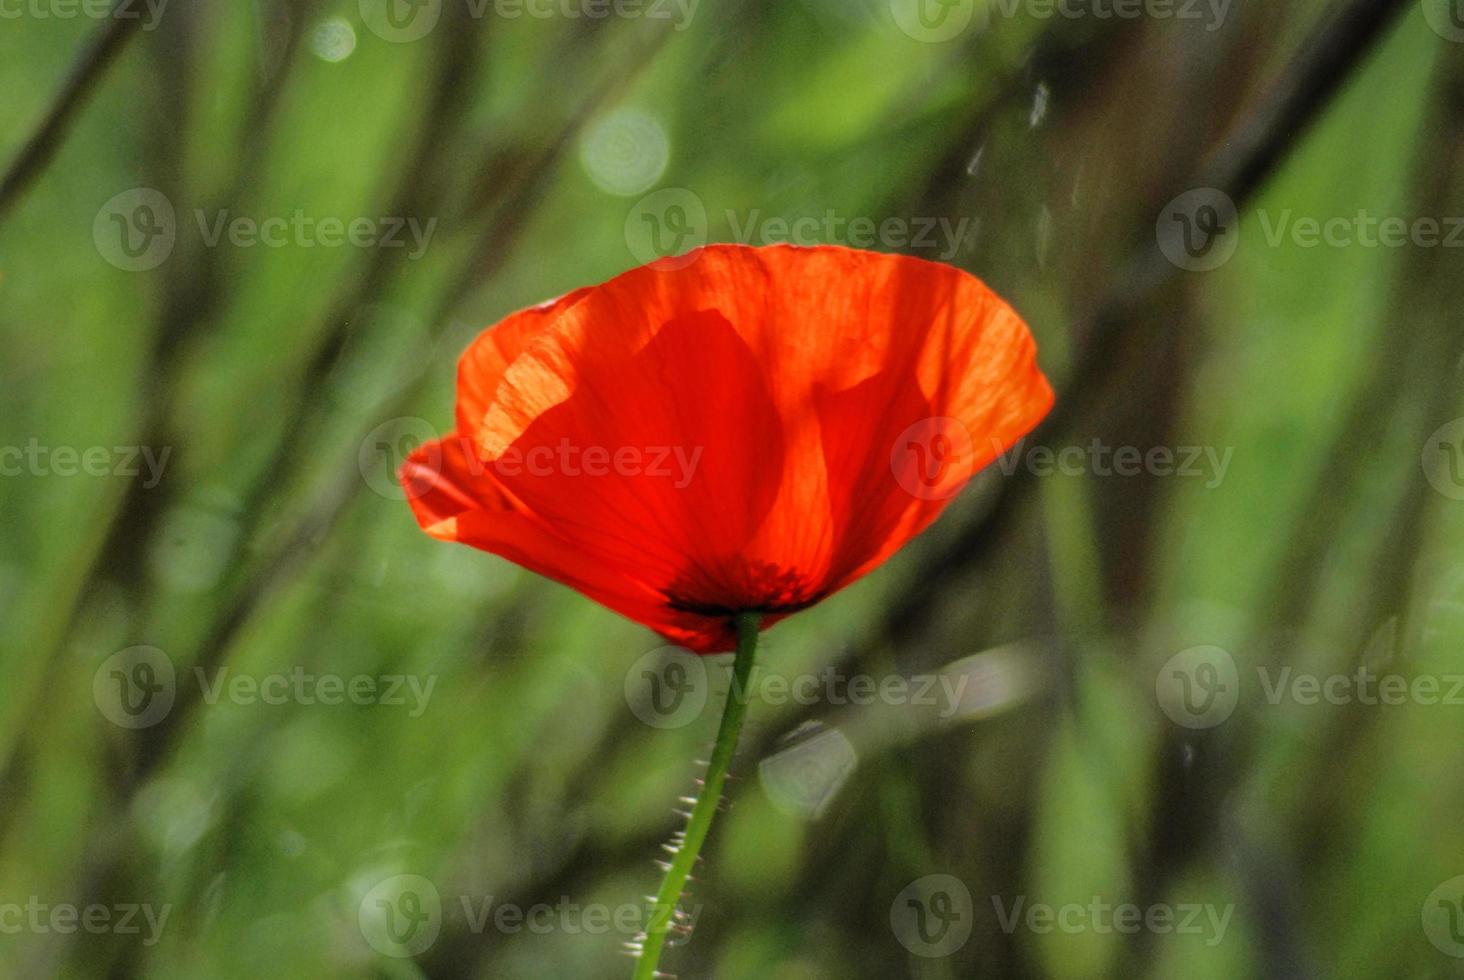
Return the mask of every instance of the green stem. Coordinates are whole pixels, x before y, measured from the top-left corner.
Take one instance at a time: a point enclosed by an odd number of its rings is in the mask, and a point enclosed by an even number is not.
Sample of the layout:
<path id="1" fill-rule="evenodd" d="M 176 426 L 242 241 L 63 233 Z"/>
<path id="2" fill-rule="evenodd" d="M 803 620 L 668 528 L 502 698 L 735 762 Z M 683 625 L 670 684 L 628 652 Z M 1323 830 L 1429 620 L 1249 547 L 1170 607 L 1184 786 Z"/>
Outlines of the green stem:
<path id="1" fill-rule="evenodd" d="M 706 772 L 701 792 L 692 810 L 685 832 L 656 896 L 633 980 L 652 980 L 674 919 L 674 914 L 720 803 L 723 788 L 735 750 L 747 707 L 747 690 L 755 656 L 760 618 L 759 614 L 743 614 L 736 617 L 738 640 L 731 685 L 724 708 L 714 748 Z"/>

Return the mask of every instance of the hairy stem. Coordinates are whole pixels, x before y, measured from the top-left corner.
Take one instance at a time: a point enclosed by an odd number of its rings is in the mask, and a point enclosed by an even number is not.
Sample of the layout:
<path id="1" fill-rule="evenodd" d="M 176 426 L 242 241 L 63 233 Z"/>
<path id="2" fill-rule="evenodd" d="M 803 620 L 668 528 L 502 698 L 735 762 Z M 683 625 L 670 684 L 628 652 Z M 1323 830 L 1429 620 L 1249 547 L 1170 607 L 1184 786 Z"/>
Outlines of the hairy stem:
<path id="1" fill-rule="evenodd" d="M 657 966 L 667 938 L 675 920 L 676 908 L 715 816 L 738 740 L 747 706 L 746 692 L 755 656 L 760 616 L 756 614 L 741 614 L 736 619 L 738 638 L 732 679 L 714 747 L 699 796 L 693 808 L 685 831 L 656 896 L 634 975 L 635 980 L 650 980 L 657 975 Z"/>

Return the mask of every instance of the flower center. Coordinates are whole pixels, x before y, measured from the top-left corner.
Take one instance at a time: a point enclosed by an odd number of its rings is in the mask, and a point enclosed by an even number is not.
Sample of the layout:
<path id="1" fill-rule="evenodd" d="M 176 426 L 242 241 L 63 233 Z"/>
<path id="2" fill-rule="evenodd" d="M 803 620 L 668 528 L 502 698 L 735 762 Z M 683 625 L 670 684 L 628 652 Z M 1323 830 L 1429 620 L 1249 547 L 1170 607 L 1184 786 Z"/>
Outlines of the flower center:
<path id="1" fill-rule="evenodd" d="M 738 559 L 721 565 L 712 573 L 699 569 L 685 573 L 663 591 L 670 609 L 714 617 L 733 616 L 743 613 L 786 614 L 815 604 L 822 596 L 801 572 L 769 562 Z"/>

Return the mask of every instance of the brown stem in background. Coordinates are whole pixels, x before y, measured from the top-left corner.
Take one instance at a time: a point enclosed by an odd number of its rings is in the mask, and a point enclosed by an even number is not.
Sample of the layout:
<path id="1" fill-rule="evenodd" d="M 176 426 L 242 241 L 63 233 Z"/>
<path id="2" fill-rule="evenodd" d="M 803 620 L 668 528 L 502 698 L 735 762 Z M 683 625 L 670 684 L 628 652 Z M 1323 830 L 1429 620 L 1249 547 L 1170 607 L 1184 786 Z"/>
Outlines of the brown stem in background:
<path id="1" fill-rule="evenodd" d="M 0 180 L 0 220 L 13 207 L 58 151 L 75 116 L 84 105 L 110 65 L 141 26 L 142 15 L 129 0 L 116 0 L 105 24 L 98 28 L 90 43 L 74 63 L 64 83 L 38 126 Z"/>

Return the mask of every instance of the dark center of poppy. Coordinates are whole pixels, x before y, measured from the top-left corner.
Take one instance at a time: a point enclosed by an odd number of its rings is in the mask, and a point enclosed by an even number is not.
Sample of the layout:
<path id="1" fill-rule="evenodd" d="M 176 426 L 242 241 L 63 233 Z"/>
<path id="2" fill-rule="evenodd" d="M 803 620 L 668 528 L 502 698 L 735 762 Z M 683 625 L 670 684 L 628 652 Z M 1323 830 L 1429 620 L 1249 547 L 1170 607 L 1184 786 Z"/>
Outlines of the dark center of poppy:
<path id="1" fill-rule="evenodd" d="M 719 567 L 713 575 L 698 569 L 684 574 L 664 590 L 668 606 L 675 610 L 713 617 L 729 617 L 744 613 L 785 614 L 809 607 L 823 597 L 801 572 L 764 561 L 737 560 Z"/>

